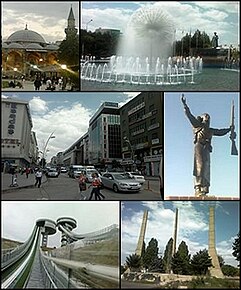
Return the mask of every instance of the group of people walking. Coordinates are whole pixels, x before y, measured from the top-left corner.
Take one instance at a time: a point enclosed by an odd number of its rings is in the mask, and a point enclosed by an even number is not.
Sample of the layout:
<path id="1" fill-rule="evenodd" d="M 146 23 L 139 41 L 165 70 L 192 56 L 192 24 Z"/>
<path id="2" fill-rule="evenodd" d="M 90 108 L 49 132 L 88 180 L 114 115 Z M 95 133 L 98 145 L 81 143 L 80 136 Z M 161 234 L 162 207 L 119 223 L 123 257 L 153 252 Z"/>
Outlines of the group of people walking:
<path id="1" fill-rule="evenodd" d="M 105 199 L 105 197 L 100 191 L 100 190 L 102 187 L 102 183 L 100 177 L 96 174 L 98 173 L 93 173 L 92 176 L 92 181 L 90 185 L 88 187 L 89 189 L 92 185 L 92 190 L 89 197 L 88 200 L 92 200 L 93 196 L 95 196 L 95 200 L 98 200 Z M 83 191 L 85 191 L 87 190 L 86 179 L 85 175 L 82 173 L 81 173 L 78 179 L 80 193 L 82 198 L 85 199 L 87 199 L 87 197 L 85 196 L 83 196 Z"/>

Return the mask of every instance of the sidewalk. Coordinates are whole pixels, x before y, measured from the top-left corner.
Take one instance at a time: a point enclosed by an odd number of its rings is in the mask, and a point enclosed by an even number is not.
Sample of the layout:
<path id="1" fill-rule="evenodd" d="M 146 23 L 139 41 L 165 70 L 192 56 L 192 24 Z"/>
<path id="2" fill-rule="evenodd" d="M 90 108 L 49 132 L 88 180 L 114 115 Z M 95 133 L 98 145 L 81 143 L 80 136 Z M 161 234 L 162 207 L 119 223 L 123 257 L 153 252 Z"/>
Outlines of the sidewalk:
<path id="1" fill-rule="evenodd" d="M 12 187 L 10 186 L 12 182 L 12 175 L 7 173 L 1 173 L 1 189 L 3 193 L 3 191 L 12 190 L 26 188 L 30 187 L 34 187 L 35 181 L 35 175 L 33 174 L 29 174 L 28 178 L 26 178 L 26 174 L 20 175 L 22 174 L 17 173 L 17 182 L 18 186 L 14 187 Z M 48 181 L 45 175 L 43 175 L 42 180 L 42 184 Z"/>

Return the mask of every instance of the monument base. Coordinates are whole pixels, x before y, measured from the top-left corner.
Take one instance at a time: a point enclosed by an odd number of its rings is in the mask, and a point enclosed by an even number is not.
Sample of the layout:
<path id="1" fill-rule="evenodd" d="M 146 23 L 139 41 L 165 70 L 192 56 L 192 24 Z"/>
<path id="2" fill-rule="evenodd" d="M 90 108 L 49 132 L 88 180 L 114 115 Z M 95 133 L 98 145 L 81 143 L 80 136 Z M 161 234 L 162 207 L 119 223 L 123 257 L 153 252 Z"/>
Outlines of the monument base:
<path id="1" fill-rule="evenodd" d="M 165 196 L 164 194 L 164 200 L 241 200 L 237 197 L 222 197 L 210 196 L 212 195 L 208 196 L 206 195 L 204 196 L 194 197 L 196 196 Z"/>

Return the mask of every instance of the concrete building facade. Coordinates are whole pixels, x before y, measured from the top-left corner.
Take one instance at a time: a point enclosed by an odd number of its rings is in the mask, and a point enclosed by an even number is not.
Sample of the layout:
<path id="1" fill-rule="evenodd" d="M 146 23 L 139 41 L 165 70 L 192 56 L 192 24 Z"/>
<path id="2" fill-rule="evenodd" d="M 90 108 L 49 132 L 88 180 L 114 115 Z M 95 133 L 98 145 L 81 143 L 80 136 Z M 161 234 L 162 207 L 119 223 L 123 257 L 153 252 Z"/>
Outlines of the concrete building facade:
<path id="1" fill-rule="evenodd" d="M 6 98 L 2 98 L 2 140 L 1 144 L 2 154 L 2 160 L 3 164 L 7 169 L 10 165 L 14 165 L 20 167 L 27 167 L 31 166 L 32 161 L 36 160 L 37 156 L 37 143 L 35 135 L 31 130 L 33 126 L 28 103 L 29 102 L 16 99 Z"/>
<path id="2" fill-rule="evenodd" d="M 120 108 L 121 128 L 122 165 L 130 168 L 134 162 L 135 167 L 144 172 L 150 176 L 159 176 L 160 163 L 163 145 L 163 93 L 159 92 L 142 92 L 126 104 Z"/>
<path id="3" fill-rule="evenodd" d="M 104 102 L 90 120 L 89 125 L 89 144 L 88 149 L 89 163 L 93 165 L 108 165 L 114 160 L 121 161 L 121 151 L 120 128 L 120 123 L 119 108 L 118 103 L 110 102 Z"/>

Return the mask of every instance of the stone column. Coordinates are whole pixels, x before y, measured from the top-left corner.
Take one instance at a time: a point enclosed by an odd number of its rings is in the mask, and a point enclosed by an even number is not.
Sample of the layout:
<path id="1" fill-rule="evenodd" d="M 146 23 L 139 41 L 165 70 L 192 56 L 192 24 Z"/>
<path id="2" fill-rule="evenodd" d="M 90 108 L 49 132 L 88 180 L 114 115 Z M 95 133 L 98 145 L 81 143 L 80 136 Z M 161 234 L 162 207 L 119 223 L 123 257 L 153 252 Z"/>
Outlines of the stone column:
<path id="1" fill-rule="evenodd" d="M 175 220 L 174 229 L 173 244 L 172 252 L 172 256 L 176 253 L 176 249 L 177 237 L 177 232 L 178 216 L 178 210 L 176 207 Z"/>
<path id="2" fill-rule="evenodd" d="M 144 242 L 146 228 L 148 215 L 148 211 L 146 210 L 145 209 L 143 216 L 143 217 L 140 233 L 138 241 L 136 251 L 135 249 L 135 254 L 141 256 Z"/>
<path id="3" fill-rule="evenodd" d="M 224 278 L 224 276 L 221 270 L 217 254 L 216 250 L 215 241 L 215 214 L 214 207 L 211 206 L 209 209 L 209 244 L 208 251 L 210 256 L 212 260 L 212 264 L 213 266 L 209 268 L 210 274 L 211 276 L 219 278 Z"/>

